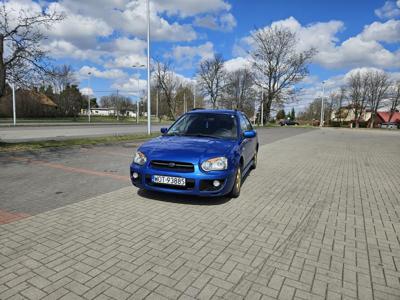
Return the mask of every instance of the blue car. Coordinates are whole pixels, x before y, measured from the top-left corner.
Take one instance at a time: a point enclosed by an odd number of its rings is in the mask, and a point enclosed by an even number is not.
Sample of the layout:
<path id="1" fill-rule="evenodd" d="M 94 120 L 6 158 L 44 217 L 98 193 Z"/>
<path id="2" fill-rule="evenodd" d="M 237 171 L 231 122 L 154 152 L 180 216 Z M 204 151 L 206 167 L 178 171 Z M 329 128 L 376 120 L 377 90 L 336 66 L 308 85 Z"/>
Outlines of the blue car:
<path id="1" fill-rule="evenodd" d="M 257 135 L 250 122 L 244 113 L 234 110 L 214 110 L 196 109 L 184 114 L 170 127 L 161 129 L 162 135 L 141 145 L 135 154 L 130 169 L 130 177 L 133 185 L 141 189 L 152 191 L 209 197 L 229 195 L 231 197 L 239 197 L 243 177 L 250 169 L 255 168 L 257 164 L 258 140 Z"/>

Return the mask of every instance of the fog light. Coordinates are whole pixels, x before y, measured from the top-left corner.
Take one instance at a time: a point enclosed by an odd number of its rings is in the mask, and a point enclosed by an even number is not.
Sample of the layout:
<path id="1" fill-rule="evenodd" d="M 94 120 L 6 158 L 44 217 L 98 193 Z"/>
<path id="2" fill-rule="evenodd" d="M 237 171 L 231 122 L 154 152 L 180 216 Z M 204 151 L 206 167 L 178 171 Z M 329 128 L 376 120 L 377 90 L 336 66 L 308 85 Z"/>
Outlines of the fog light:
<path id="1" fill-rule="evenodd" d="M 139 177 L 139 174 L 135 172 L 132 174 L 132 176 L 135 180 L 136 179 Z"/>
<path id="2" fill-rule="evenodd" d="M 219 180 L 214 180 L 213 182 L 213 186 L 217 188 L 217 186 L 218 188 L 221 184 Z"/>

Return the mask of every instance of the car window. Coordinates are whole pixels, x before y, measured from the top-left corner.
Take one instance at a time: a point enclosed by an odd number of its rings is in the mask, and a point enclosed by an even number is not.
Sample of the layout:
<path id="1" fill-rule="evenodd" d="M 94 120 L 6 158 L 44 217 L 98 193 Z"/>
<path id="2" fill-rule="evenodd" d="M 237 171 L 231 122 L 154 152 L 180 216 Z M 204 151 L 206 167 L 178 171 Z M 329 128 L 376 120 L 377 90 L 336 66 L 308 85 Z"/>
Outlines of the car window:
<path id="1" fill-rule="evenodd" d="M 253 130 L 253 128 L 250 121 L 249 120 L 245 114 L 244 117 L 247 124 L 247 130 Z"/>
<path id="2" fill-rule="evenodd" d="M 251 123 L 249 121 L 246 116 L 245 116 L 241 114 L 240 117 L 240 125 L 242 132 L 250 130 L 253 130 Z"/>
<path id="3" fill-rule="evenodd" d="M 204 136 L 209 136 L 217 138 L 237 138 L 237 127 L 235 115 L 225 114 L 201 113 L 189 113 L 180 118 L 169 130 L 166 135 Z"/>

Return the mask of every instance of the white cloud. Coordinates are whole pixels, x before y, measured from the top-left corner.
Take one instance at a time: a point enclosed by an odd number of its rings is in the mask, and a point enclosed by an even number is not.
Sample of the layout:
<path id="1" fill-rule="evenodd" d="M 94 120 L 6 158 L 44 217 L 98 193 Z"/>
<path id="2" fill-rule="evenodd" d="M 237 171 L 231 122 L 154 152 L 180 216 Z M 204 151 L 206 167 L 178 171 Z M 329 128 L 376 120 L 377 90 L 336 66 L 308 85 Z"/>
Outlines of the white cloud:
<path id="1" fill-rule="evenodd" d="M 70 58 L 78 60 L 89 60 L 100 63 L 101 61 L 100 57 L 105 53 L 101 51 L 88 49 L 84 50 L 80 49 L 74 45 L 67 41 L 61 40 L 55 40 L 43 46 L 44 50 L 49 51 L 50 55 L 54 58 Z"/>
<path id="2" fill-rule="evenodd" d="M 116 82 L 111 86 L 112 88 L 117 90 L 125 94 L 126 94 L 138 97 L 143 96 L 147 87 L 147 80 L 141 79 L 137 77 L 132 77 L 125 80 Z"/>
<path id="3" fill-rule="evenodd" d="M 83 87 L 85 88 L 81 88 L 80 91 L 82 95 L 89 96 L 94 95 L 94 93 L 93 89 L 88 87 Z"/>
<path id="4" fill-rule="evenodd" d="M 130 69 L 128 68 L 133 68 L 133 66 L 142 65 L 147 65 L 147 60 L 146 56 L 141 55 L 137 54 L 131 54 L 133 55 L 128 55 L 118 56 L 113 59 L 112 60 L 105 63 L 105 66 L 109 68 L 125 68 Z"/>
<path id="5" fill-rule="evenodd" d="M 202 27 L 214 30 L 229 31 L 233 30 L 233 29 L 237 24 L 236 20 L 232 14 L 230 13 L 225 13 L 218 16 L 213 15 L 209 14 L 204 16 L 197 16 L 194 21 L 194 25 L 200 27 Z"/>
<path id="6" fill-rule="evenodd" d="M 199 14 L 214 12 L 225 11 L 230 11 L 231 5 L 225 1 L 221 0 L 203 0 L 199 1 L 177 0 L 171 0 L 167 1 L 163 0 L 154 0 L 156 4 L 157 10 L 166 12 L 169 15 L 178 15 L 182 17 L 193 16 Z"/>
<path id="7" fill-rule="evenodd" d="M 236 70 L 252 66 L 248 58 L 241 57 L 237 57 L 229 60 L 224 63 L 224 66 L 227 71 L 230 72 L 236 71 Z"/>
<path id="8" fill-rule="evenodd" d="M 108 79 L 118 79 L 126 77 L 127 75 L 126 73 L 118 69 L 110 69 L 102 71 L 94 67 L 84 66 L 78 71 L 78 73 L 79 77 L 84 78 L 88 78 L 90 72 L 92 77 Z"/>
<path id="9" fill-rule="evenodd" d="M 390 20 L 384 23 L 378 22 L 373 22 L 372 24 L 365 26 L 363 31 L 360 36 L 365 40 L 370 41 L 382 41 L 392 43 L 396 42 L 400 42 L 400 20 Z"/>
<path id="10" fill-rule="evenodd" d="M 197 38 L 196 32 L 193 29 L 190 24 L 179 24 L 178 22 L 170 23 L 164 18 L 160 16 L 152 3 L 151 5 L 150 16 L 151 36 L 154 40 L 169 41 L 190 41 Z M 126 5 L 126 8 L 120 13 L 120 17 L 116 22 L 115 26 L 119 27 L 127 33 L 134 34 L 134 35 L 144 37 L 147 31 L 146 10 L 146 6 L 144 1 L 139 2 L 132 2 Z"/>
<path id="11" fill-rule="evenodd" d="M 62 39 L 83 47 L 89 48 L 95 46 L 97 37 L 106 37 L 113 33 L 113 29 L 106 22 L 100 19 L 73 13 L 59 3 L 54 2 L 49 5 L 48 10 L 50 12 L 55 12 L 64 14 L 65 17 L 62 21 L 54 23 L 49 29 L 48 34 L 50 38 L 58 39 Z"/>
<path id="12" fill-rule="evenodd" d="M 214 47 L 211 42 L 207 42 L 197 46 L 177 46 L 172 49 L 172 53 L 166 57 L 172 56 L 178 65 L 182 68 L 190 68 L 194 66 L 195 60 L 200 60 L 207 59 L 213 57 L 214 53 Z"/>
<path id="13" fill-rule="evenodd" d="M 395 18 L 400 16 L 400 1 L 398 0 L 397 2 L 391 1 L 386 1 L 384 5 L 382 7 L 375 10 L 375 14 L 380 18 L 384 19 L 388 19 Z"/>
<path id="14" fill-rule="evenodd" d="M 399 33 L 397 31 L 397 21 L 382 23 L 377 22 L 365 27 L 364 31 L 360 34 L 340 42 L 337 36 L 340 31 L 344 30 L 344 24 L 340 21 L 334 21 L 314 23 L 304 26 L 299 23 L 295 18 L 291 17 L 286 19 L 274 22 L 270 26 L 281 26 L 289 29 L 297 34 L 298 41 L 296 47 L 300 52 L 313 47 L 318 51 L 313 60 L 313 62 L 330 69 L 351 68 L 365 66 L 383 68 L 393 68 L 400 67 L 400 51 L 396 51 L 392 52 L 379 43 L 380 40 L 385 41 L 397 41 Z M 251 47 L 252 41 L 250 37 L 246 37 L 235 44 L 234 52 L 239 53 L 244 53 L 247 47 Z"/>
<path id="15" fill-rule="evenodd" d="M 330 49 L 320 51 L 316 57 L 315 62 L 316 62 L 328 68 L 336 69 L 340 68 L 359 67 L 366 66 L 384 68 L 391 68 L 400 67 L 400 52 L 391 52 L 383 47 L 382 45 L 375 41 L 366 41 L 358 36 L 348 39 L 338 46 Z"/>

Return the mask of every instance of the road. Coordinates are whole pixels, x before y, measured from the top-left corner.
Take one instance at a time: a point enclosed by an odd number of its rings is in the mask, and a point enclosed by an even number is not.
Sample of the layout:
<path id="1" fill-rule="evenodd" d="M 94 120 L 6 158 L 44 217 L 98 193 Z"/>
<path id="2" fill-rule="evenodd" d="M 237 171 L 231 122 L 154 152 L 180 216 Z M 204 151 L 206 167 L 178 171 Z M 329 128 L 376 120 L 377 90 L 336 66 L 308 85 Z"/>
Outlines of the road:
<path id="1" fill-rule="evenodd" d="M 104 147 L 78 148 L 27 154 L 1 155 L 0 191 L 4 224 L 7 213 L 15 216 L 0 227 L 0 299 L 43 299 L 47 297 L 55 299 L 325 299 L 400 299 L 400 185 L 400 137 L 399 132 L 376 130 L 278 128 L 258 130 L 261 143 L 258 168 L 251 172 L 244 183 L 241 196 L 236 199 L 202 199 L 140 192 L 126 181 L 128 164 L 135 146 L 127 144 Z"/>
<path id="2" fill-rule="evenodd" d="M 123 135 L 147 132 L 147 125 L 118 125 L 112 124 L 104 125 L 100 125 L 62 126 L 34 126 L 26 127 L 28 126 L 14 127 L 0 127 L 0 141 L 7 142 L 23 142 L 28 141 L 51 140 L 59 140 L 71 138 L 97 137 L 102 136 Z M 161 127 L 167 127 L 167 125 L 152 124 L 152 131 L 158 132 Z"/>

